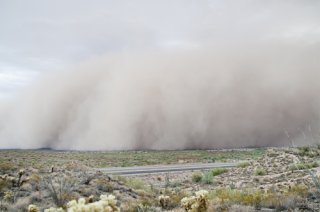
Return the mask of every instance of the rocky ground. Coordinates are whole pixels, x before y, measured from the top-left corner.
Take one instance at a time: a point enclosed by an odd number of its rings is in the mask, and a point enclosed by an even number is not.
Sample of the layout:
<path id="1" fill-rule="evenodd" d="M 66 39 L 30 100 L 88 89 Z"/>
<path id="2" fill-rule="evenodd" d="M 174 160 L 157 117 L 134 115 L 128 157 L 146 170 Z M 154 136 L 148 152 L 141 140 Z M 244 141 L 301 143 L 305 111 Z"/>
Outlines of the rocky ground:
<path id="1" fill-rule="evenodd" d="M 317 195 L 318 189 L 315 182 L 320 175 L 320 168 L 318 162 L 320 153 L 318 149 L 297 149 L 293 148 L 291 149 L 269 149 L 265 155 L 259 159 L 240 163 L 238 167 L 232 168 L 226 172 L 214 177 L 211 183 L 196 183 L 192 181 L 192 177 L 196 172 L 162 173 L 164 174 L 137 176 L 133 178 L 142 179 L 147 184 L 163 188 L 177 189 L 192 193 L 194 191 L 205 189 L 209 191 L 223 189 L 246 191 L 248 190 L 261 193 L 267 193 L 271 191 L 275 194 L 295 195 L 296 191 L 297 196 L 301 195 L 302 199 L 296 200 L 302 203 L 300 210 L 320 211 L 319 199 Z M 294 203 L 290 209 L 299 210 Z M 276 205 L 269 207 L 276 210 Z M 199 174 L 206 174 L 205 171 Z"/>
<path id="2" fill-rule="evenodd" d="M 268 149 L 261 158 L 244 161 L 240 161 L 238 166 L 227 170 L 208 170 L 204 171 L 167 173 L 132 176 L 112 176 L 96 171 L 90 167 L 72 162 L 59 166 L 47 167 L 47 169 L 38 169 L 31 166 L 23 169 L 15 169 L 11 167 L 2 167 L 0 175 L 0 211 L 26 211 L 30 204 L 36 205 L 41 210 L 53 207 L 59 207 L 66 208 L 67 203 L 72 200 L 76 200 L 83 197 L 89 203 L 98 201 L 100 196 L 106 194 L 113 194 L 117 202 L 117 207 L 122 211 L 185 211 L 181 201 L 184 197 L 192 197 L 197 191 L 204 190 L 208 191 L 205 202 L 207 211 L 320 211 L 320 184 L 319 180 L 320 172 L 318 161 L 320 157 L 320 150 L 316 147 L 294 148 Z M 168 196 L 165 204 L 159 200 Z"/>

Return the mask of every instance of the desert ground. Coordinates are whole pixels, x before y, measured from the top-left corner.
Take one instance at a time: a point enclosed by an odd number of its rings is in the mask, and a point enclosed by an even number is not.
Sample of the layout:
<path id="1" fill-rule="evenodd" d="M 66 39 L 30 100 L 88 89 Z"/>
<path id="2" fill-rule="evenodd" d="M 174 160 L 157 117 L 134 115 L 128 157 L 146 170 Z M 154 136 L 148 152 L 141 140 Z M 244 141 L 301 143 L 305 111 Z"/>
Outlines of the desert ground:
<path id="1" fill-rule="evenodd" d="M 93 151 L 89 152 L 73 151 L 33 150 L 0 150 L 0 211 L 134 211 L 320 211 L 320 191 L 319 170 L 320 147 L 300 147 L 298 148 L 271 148 L 220 150 L 155 151 L 115 151 L 109 152 Z M 130 175 L 121 175 L 105 173 L 102 168 L 115 167 L 131 167 L 173 164 L 180 165 L 198 163 L 206 164 L 215 162 L 227 162 L 237 164 L 233 167 L 227 168 L 215 168 L 203 170 L 185 170 L 185 171 Z"/>

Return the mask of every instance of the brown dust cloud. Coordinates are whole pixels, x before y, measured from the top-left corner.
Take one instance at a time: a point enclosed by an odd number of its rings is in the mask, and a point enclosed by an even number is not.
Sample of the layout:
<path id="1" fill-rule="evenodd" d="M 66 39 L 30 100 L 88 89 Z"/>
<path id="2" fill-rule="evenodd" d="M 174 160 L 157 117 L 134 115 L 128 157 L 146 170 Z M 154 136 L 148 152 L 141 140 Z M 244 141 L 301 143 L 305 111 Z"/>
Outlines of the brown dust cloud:
<path id="1" fill-rule="evenodd" d="M 320 62 L 319 15 L 310 13 L 296 1 L 280 5 L 275 2 L 268 17 L 254 16 L 256 21 L 247 21 L 243 26 L 235 25 L 227 26 L 232 18 L 237 19 L 236 15 L 228 17 L 227 23 L 220 23 L 223 19 L 206 18 L 207 23 L 197 27 L 208 27 L 209 32 L 196 33 L 190 36 L 196 45 L 180 47 L 152 47 L 127 49 L 93 57 L 62 70 L 44 73 L 12 99 L 1 102 L 0 117 L 0 148 L 47 148 L 77 150 L 117 150 L 150 149 L 159 150 L 170 149 L 203 149 L 303 145 L 317 143 L 319 139 L 320 109 Z M 300 17 L 284 19 L 288 15 L 294 17 L 295 13 L 305 17 L 303 26 L 312 21 L 312 29 L 299 32 L 285 28 L 297 22 Z M 264 25 L 260 25 L 260 19 L 264 20 Z M 204 37 L 210 32 L 212 36 Z"/>

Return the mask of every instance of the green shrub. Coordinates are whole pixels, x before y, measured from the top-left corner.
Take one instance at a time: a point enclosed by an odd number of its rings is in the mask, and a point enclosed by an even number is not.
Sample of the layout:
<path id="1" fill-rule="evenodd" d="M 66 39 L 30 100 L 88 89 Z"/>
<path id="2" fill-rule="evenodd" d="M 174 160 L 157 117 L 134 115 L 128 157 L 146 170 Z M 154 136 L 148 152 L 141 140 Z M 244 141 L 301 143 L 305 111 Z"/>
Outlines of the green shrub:
<path id="1" fill-rule="evenodd" d="M 192 174 L 192 181 L 196 183 L 200 182 L 202 179 L 203 174 L 199 172 L 196 172 Z"/>
<path id="2" fill-rule="evenodd" d="M 293 164 L 289 166 L 288 169 L 288 170 L 292 172 L 296 170 L 301 170 L 298 168 L 298 164 Z M 301 168 L 304 169 L 304 168 L 305 167 Z"/>
<path id="3" fill-rule="evenodd" d="M 127 186 L 134 189 L 143 189 L 145 188 L 145 184 L 142 180 L 136 179 L 128 179 L 126 183 Z"/>
<path id="4" fill-rule="evenodd" d="M 213 177 L 212 172 L 208 171 L 209 172 L 205 172 L 202 177 L 201 182 L 205 184 L 212 184 L 213 182 Z"/>
<path id="5" fill-rule="evenodd" d="M 309 154 L 310 152 L 310 147 L 306 146 L 302 146 L 304 147 L 298 147 L 298 155 L 303 156 L 305 156 Z"/>
<path id="6" fill-rule="evenodd" d="M 267 175 L 266 174 L 267 172 L 264 168 L 260 167 L 256 169 L 254 173 L 254 175 L 259 176 Z"/>
<path id="7" fill-rule="evenodd" d="M 244 168 L 250 166 L 250 162 L 248 161 L 244 161 L 242 162 L 241 162 L 238 164 L 237 165 L 238 168 Z"/>
<path id="8" fill-rule="evenodd" d="M 213 176 L 217 176 L 224 173 L 228 171 L 228 169 L 224 168 L 214 168 L 216 169 L 212 169 L 211 172 Z"/>
<path id="9" fill-rule="evenodd" d="M 308 146 L 300 146 L 302 147 L 298 147 L 298 150 L 302 152 L 306 152 L 310 151 L 310 147 Z"/>
<path id="10" fill-rule="evenodd" d="M 307 167 L 311 168 L 314 168 L 319 167 L 319 163 L 316 161 L 313 162 L 309 163 L 308 162 Z"/>
<path id="11" fill-rule="evenodd" d="M 306 163 L 302 163 L 294 164 L 290 165 L 288 169 L 291 171 L 299 170 L 303 170 L 308 169 L 315 168 L 319 166 L 319 163 L 315 161 L 314 162 Z"/>
<path id="12" fill-rule="evenodd" d="M 296 164 L 296 168 L 299 170 L 301 170 L 306 169 L 306 165 L 303 163 L 298 163 L 300 164 Z"/>

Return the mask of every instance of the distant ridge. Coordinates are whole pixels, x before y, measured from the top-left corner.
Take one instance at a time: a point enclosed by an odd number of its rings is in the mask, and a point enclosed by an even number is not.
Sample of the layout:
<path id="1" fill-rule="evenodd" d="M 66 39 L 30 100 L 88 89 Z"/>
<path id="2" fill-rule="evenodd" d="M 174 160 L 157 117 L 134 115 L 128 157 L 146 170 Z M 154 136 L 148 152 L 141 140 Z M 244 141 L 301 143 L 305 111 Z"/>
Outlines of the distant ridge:
<path id="1" fill-rule="evenodd" d="M 49 147 L 44 147 L 35 149 L 37 151 L 44 151 L 42 150 L 49 151 L 55 151 L 55 150 Z"/>

